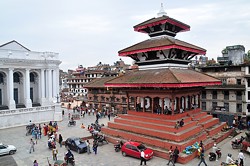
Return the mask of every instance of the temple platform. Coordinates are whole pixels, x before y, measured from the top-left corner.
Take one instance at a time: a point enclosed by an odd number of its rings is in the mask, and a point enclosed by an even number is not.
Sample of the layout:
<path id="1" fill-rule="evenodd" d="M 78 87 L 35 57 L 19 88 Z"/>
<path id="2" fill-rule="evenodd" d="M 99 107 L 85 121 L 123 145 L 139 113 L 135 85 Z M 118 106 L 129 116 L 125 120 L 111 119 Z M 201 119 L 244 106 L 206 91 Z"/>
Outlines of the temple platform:
<path id="1" fill-rule="evenodd" d="M 109 122 L 107 127 L 102 127 L 102 133 L 106 134 L 108 140 L 113 143 L 120 140 L 125 140 L 123 141 L 131 140 L 143 143 L 148 147 L 153 149 L 156 156 L 167 159 L 169 159 L 168 150 L 171 145 L 174 149 L 177 146 L 180 151 L 181 152 L 188 146 L 190 146 L 197 142 L 203 141 L 205 149 L 208 149 L 212 147 L 214 143 L 217 143 L 223 140 L 231 134 L 231 130 L 224 132 L 220 131 L 227 124 L 219 122 L 219 119 L 213 117 L 205 112 L 203 112 L 199 109 L 195 109 L 181 114 L 169 115 L 161 115 L 143 112 L 128 111 L 128 114 L 119 114 L 117 118 L 114 119 L 114 122 Z M 182 153 L 180 155 L 177 162 L 184 164 L 187 163 L 197 156 L 197 151 L 189 155 Z M 175 126 L 176 122 L 182 120 L 180 119 L 184 119 L 185 125 L 177 129 Z"/>

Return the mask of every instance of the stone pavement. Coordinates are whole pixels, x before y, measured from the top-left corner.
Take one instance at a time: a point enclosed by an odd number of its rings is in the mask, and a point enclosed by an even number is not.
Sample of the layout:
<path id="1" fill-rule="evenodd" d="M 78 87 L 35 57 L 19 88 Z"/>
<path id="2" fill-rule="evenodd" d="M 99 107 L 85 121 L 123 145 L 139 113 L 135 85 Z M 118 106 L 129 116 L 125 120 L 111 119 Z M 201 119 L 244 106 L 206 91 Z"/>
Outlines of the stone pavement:
<path id="1" fill-rule="evenodd" d="M 0 142 L 7 144 L 11 144 L 17 147 L 17 154 L 12 155 L 16 162 L 18 166 L 29 166 L 33 165 L 33 161 L 36 159 L 40 166 L 48 166 L 48 162 L 53 163 L 51 150 L 48 149 L 47 144 L 47 136 L 42 136 L 42 139 L 38 140 L 35 146 L 35 152 L 29 153 L 29 141 L 32 136 L 25 136 L 25 126 L 13 128 L 0 130 Z M 92 153 L 89 155 L 85 153 L 79 154 L 73 151 L 75 158 L 76 166 L 138 166 L 141 160 L 130 157 L 123 157 L 120 152 L 115 152 L 112 143 L 98 147 L 98 152 L 97 156 Z M 79 128 L 82 122 L 87 128 L 87 125 L 93 123 L 95 120 L 95 116 L 91 115 L 92 116 L 85 115 L 85 117 L 78 120 L 76 126 L 69 127 L 67 126 L 68 120 L 68 110 L 66 110 L 62 122 L 58 122 L 59 128 L 58 134 L 62 134 L 64 140 L 69 137 L 74 136 L 82 137 L 89 136 L 89 132 L 85 129 Z M 218 161 L 209 162 L 208 157 L 206 157 L 206 161 L 209 166 L 220 166 L 221 161 L 225 161 L 227 153 L 231 153 L 235 158 L 238 156 L 239 150 L 232 150 L 230 143 L 233 138 L 228 138 L 222 142 L 217 145 L 222 149 L 222 158 Z M 147 165 L 152 166 L 163 166 L 167 164 L 167 160 L 156 157 L 147 162 Z M 57 147 L 59 153 L 57 158 L 62 160 L 67 150 L 64 146 L 61 149 L 58 144 Z M 198 165 L 200 159 L 194 159 L 194 160 L 184 165 L 188 166 L 193 166 Z M 250 164 L 249 154 L 245 154 L 246 158 L 245 166 L 249 166 Z M 100 123 L 107 125 L 108 120 L 107 117 L 100 119 Z M 4 156 L 0 156 L 0 166 L 2 161 Z M 207 156 L 211 149 L 206 151 L 206 156 Z M 176 166 L 184 166 L 177 163 Z M 111 121 L 114 119 L 111 117 Z M 244 133 L 241 134 L 244 135 Z"/>

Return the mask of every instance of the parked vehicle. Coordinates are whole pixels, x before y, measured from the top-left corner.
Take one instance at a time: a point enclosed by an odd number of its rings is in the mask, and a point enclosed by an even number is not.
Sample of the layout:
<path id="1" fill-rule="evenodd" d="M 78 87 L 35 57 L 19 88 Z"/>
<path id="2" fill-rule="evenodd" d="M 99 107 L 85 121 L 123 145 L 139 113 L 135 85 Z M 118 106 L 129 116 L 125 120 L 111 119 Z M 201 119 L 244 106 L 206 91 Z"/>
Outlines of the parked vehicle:
<path id="1" fill-rule="evenodd" d="M 245 138 L 242 136 L 241 137 L 239 141 L 236 137 L 235 141 L 231 141 L 231 145 L 233 149 L 237 149 L 242 148 L 242 143 Z"/>
<path id="2" fill-rule="evenodd" d="M 76 121 L 72 120 L 74 121 L 69 121 L 68 123 L 68 127 L 73 126 L 77 125 L 76 124 Z"/>
<path id="3" fill-rule="evenodd" d="M 14 154 L 17 150 L 15 146 L 11 145 L 7 145 L 0 143 L 0 155 L 10 154 L 10 155 Z"/>
<path id="4" fill-rule="evenodd" d="M 116 152 L 118 152 L 122 149 L 121 148 L 123 145 L 124 144 L 123 141 L 117 141 L 117 144 L 114 145 L 114 148 Z"/>
<path id="5" fill-rule="evenodd" d="M 108 141 L 107 141 L 105 136 L 103 135 L 96 134 L 95 136 L 94 134 L 94 141 L 97 141 L 98 145 L 108 144 Z"/>
<path id="6" fill-rule="evenodd" d="M 209 153 L 209 161 L 215 161 L 216 159 L 216 157 L 221 158 L 221 154 L 222 156 L 221 151 L 219 148 L 217 151 L 216 149 L 216 153 L 212 152 Z"/>
<path id="7" fill-rule="evenodd" d="M 140 143 L 136 142 L 129 141 L 129 142 L 124 143 L 121 149 L 122 155 L 125 156 L 131 156 L 136 158 L 140 158 L 140 154 L 142 150 L 144 151 L 145 155 L 145 159 L 148 160 L 152 158 L 154 154 L 153 152 L 154 151 L 150 149 L 145 147 L 145 146 Z"/>
<path id="8" fill-rule="evenodd" d="M 68 138 L 65 142 L 65 148 L 75 151 L 78 153 L 88 152 L 87 151 L 87 146 L 86 142 L 77 137 L 72 137 Z"/>
<path id="9" fill-rule="evenodd" d="M 29 124 L 31 125 L 27 125 L 26 128 L 26 136 L 31 135 L 32 134 L 32 130 L 35 126 L 35 124 Z"/>

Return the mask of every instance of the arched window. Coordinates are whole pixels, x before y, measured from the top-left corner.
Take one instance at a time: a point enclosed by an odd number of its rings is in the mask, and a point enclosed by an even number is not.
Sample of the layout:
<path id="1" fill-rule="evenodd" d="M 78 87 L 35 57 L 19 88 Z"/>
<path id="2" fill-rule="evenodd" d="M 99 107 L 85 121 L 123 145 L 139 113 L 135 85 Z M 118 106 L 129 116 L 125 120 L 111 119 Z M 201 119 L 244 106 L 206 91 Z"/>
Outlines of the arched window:
<path id="1" fill-rule="evenodd" d="M 13 75 L 14 81 L 14 83 L 20 83 L 20 75 L 18 73 L 14 73 Z"/>
<path id="2" fill-rule="evenodd" d="M 30 82 L 34 83 L 35 81 L 35 77 L 34 73 L 30 73 Z"/>
<path id="3" fill-rule="evenodd" d="M 1 72 L 0 75 L 0 84 L 4 84 L 4 76 Z"/>

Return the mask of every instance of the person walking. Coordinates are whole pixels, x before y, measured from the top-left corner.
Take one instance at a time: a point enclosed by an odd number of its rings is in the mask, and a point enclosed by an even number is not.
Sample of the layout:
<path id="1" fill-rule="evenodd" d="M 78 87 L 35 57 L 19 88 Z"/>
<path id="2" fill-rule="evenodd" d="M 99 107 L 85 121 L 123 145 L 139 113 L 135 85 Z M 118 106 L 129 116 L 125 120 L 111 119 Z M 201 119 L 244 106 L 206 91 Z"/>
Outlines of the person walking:
<path id="1" fill-rule="evenodd" d="M 35 143 L 31 137 L 30 142 L 30 148 L 29 152 L 30 154 L 33 149 L 33 153 L 35 151 L 34 148 Z"/>
<path id="2" fill-rule="evenodd" d="M 173 166 L 175 166 L 173 154 L 172 145 L 169 150 L 169 160 L 167 164 L 168 166 L 170 163 L 171 162 Z"/>
<path id="3" fill-rule="evenodd" d="M 91 153 L 90 148 L 90 144 L 89 140 L 86 140 L 87 149 L 87 153 L 90 154 Z"/>
<path id="4" fill-rule="evenodd" d="M 38 164 L 37 160 L 34 160 L 33 165 L 34 166 L 38 166 Z"/>
<path id="5" fill-rule="evenodd" d="M 206 164 L 204 165 L 207 166 L 207 165 L 205 161 L 205 157 L 203 149 L 200 156 L 200 161 L 198 165 L 199 166 L 200 166 L 201 162 L 202 163 Z"/>
<path id="6" fill-rule="evenodd" d="M 141 160 L 140 165 L 142 165 L 143 161 L 145 166 L 146 164 L 145 154 L 143 150 L 141 150 L 140 157 Z"/>
<path id="7" fill-rule="evenodd" d="M 173 154 L 174 163 L 176 163 L 179 156 L 179 150 L 176 145 L 176 149 L 175 147 Z"/>
<path id="8" fill-rule="evenodd" d="M 94 141 L 93 146 L 93 150 L 95 153 L 96 156 L 97 152 L 98 145 L 97 141 Z"/>
<path id="9" fill-rule="evenodd" d="M 62 147 L 62 143 L 63 139 L 61 134 L 59 134 L 59 141 L 60 147 Z"/>
<path id="10" fill-rule="evenodd" d="M 108 118 L 110 122 L 111 113 L 109 112 L 108 112 Z"/>
<path id="11" fill-rule="evenodd" d="M 238 158 L 240 163 L 239 166 L 244 166 L 244 161 L 245 157 L 242 150 L 241 149 L 238 155 Z"/>
<path id="12" fill-rule="evenodd" d="M 57 157 L 58 151 L 56 148 L 56 147 L 55 145 L 52 151 L 53 160 L 57 161 Z"/>

